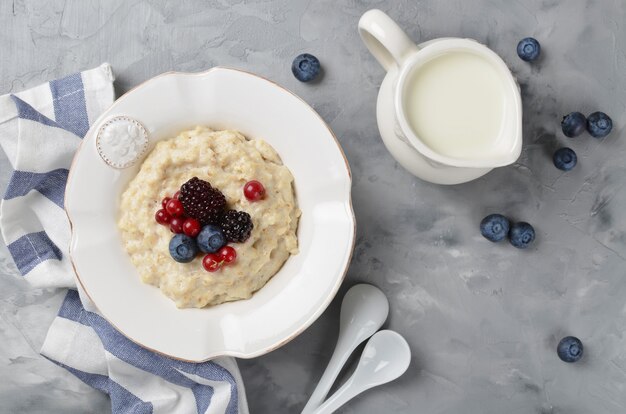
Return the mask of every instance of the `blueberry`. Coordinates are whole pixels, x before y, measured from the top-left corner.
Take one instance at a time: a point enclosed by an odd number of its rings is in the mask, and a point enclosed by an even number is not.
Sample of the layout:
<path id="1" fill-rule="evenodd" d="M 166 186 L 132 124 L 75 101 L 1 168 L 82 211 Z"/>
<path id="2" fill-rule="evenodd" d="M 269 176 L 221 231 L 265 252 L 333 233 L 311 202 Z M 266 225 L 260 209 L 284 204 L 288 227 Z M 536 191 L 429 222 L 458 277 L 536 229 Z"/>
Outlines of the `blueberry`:
<path id="1" fill-rule="evenodd" d="M 176 234 L 171 240 L 169 244 L 169 250 L 170 254 L 175 261 L 182 263 L 187 263 L 191 261 L 195 258 L 198 253 L 198 246 L 195 240 L 187 235 L 181 234 Z"/>
<path id="2" fill-rule="evenodd" d="M 493 242 L 497 242 L 503 240 L 509 232 L 510 223 L 508 219 L 504 216 L 499 214 L 492 214 L 487 216 L 481 221 L 480 226 L 480 230 L 482 235 L 489 240 Z"/>
<path id="3" fill-rule="evenodd" d="M 197 242 L 198 246 L 202 252 L 209 253 L 215 253 L 222 247 L 226 244 L 226 240 L 224 235 L 222 231 L 219 227 L 212 225 L 205 225 L 197 236 Z"/>
<path id="4" fill-rule="evenodd" d="M 534 241 L 535 237 L 535 232 L 533 227 L 529 223 L 523 222 L 519 222 L 512 225 L 509 231 L 509 239 L 511 244 L 515 247 L 522 249 L 527 248 Z"/>
<path id="5" fill-rule="evenodd" d="M 559 357 L 562 361 L 570 363 L 575 362 L 581 359 L 583 355 L 584 348 L 582 342 L 577 338 L 572 336 L 569 336 L 562 338 L 557 347 L 557 353 Z"/>
<path id="6" fill-rule="evenodd" d="M 320 71 L 320 63 L 318 59 L 314 56 L 310 54 L 305 53 L 297 56 L 294 60 L 291 68 L 294 75 L 299 81 L 304 82 L 308 82 L 314 79 L 319 75 Z"/>
<path id="7" fill-rule="evenodd" d="M 568 148 L 560 148 L 554 153 L 553 158 L 554 165 L 559 169 L 564 171 L 568 171 L 572 169 L 576 166 L 577 162 L 577 155 L 572 149 Z"/>
<path id="8" fill-rule="evenodd" d="M 601 138 L 607 136 L 611 132 L 612 128 L 612 119 L 606 114 L 602 112 L 593 112 L 587 119 L 587 130 L 591 136 L 597 138 Z"/>
<path id="9" fill-rule="evenodd" d="M 520 41 L 517 46 L 517 53 L 519 57 L 523 60 L 528 62 L 536 60 L 539 57 L 541 49 L 539 42 L 535 39 L 531 37 L 528 37 L 521 40 Z"/>
<path id="10" fill-rule="evenodd" d="M 585 116 L 579 112 L 572 112 L 567 115 L 563 117 L 561 124 L 562 130 L 565 136 L 572 138 L 578 136 L 583 133 L 586 127 L 587 123 Z"/>

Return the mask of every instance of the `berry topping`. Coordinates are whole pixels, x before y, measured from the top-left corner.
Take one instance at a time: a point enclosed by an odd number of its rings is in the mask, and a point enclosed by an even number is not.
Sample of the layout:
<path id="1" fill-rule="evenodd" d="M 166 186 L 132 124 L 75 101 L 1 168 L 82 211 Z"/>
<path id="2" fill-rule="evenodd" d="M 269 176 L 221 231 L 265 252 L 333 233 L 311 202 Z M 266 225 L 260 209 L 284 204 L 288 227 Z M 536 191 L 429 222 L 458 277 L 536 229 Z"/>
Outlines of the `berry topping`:
<path id="1" fill-rule="evenodd" d="M 176 217 L 180 217 L 184 215 L 185 211 L 183 208 L 183 205 L 179 200 L 175 199 L 170 199 L 167 203 L 165 207 L 166 210 L 171 216 Z"/>
<path id="2" fill-rule="evenodd" d="M 174 233 L 183 233 L 183 227 L 184 219 L 179 217 L 172 217 L 170 221 L 170 230 Z"/>
<path id="3" fill-rule="evenodd" d="M 563 338 L 559 343 L 557 347 L 557 353 L 559 357 L 562 361 L 570 363 L 575 362 L 581 359 L 583 355 L 584 348 L 582 342 L 577 338 L 572 336 L 568 336 Z"/>
<path id="4" fill-rule="evenodd" d="M 493 242 L 497 242 L 503 240 L 507 236 L 510 227 L 510 223 L 508 219 L 504 216 L 500 214 L 492 214 L 487 216 L 481 221 L 480 226 L 480 230 L 482 235 L 489 240 Z"/>
<path id="5" fill-rule="evenodd" d="M 210 183 L 194 177 L 181 186 L 179 199 L 182 204 L 187 215 L 199 221 L 202 225 L 211 224 L 216 224 L 219 220 L 226 204 L 226 200 L 224 196 L 218 189 L 211 187 Z"/>
<path id="6" fill-rule="evenodd" d="M 206 271 L 210 272 L 214 272 L 220 269 L 222 265 L 222 260 L 218 255 L 213 253 L 209 253 L 203 258 L 202 263 L 203 266 Z"/>
<path id="7" fill-rule="evenodd" d="M 207 225 L 202 228 L 197 237 L 197 242 L 200 250 L 206 253 L 215 253 L 226 244 L 226 240 L 224 234 L 220 228 L 214 225 Z"/>
<path id="8" fill-rule="evenodd" d="M 224 213 L 220 222 L 220 225 L 227 241 L 242 243 L 246 241 L 249 237 L 253 228 L 253 224 L 250 215 L 245 212 L 233 210 L 229 210 Z"/>
<path id="9" fill-rule="evenodd" d="M 161 204 L 164 209 L 165 209 L 167 204 L 171 199 L 170 197 L 166 197 L 162 200 Z"/>
<path id="10" fill-rule="evenodd" d="M 568 148 L 561 148 L 554 153 L 553 158 L 554 165 L 559 169 L 564 171 L 568 171 L 574 168 L 577 163 L 577 155 L 572 149 Z"/>
<path id="11" fill-rule="evenodd" d="M 523 222 L 519 222 L 512 225 L 509 232 L 509 239 L 511 244 L 515 247 L 522 249 L 529 247 L 535 239 L 535 232 L 533 227 L 529 223 Z"/>
<path id="12" fill-rule="evenodd" d="M 519 57 L 523 60 L 528 62 L 536 60 L 539 57 L 541 49 L 539 42 L 535 39 L 531 37 L 528 37 L 521 40 L 520 41 L 517 46 L 517 53 Z"/>
<path id="13" fill-rule="evenodd" d="M 562 130 L 565 136 L 572 138 L 578 136 L 583 133 L 586 127 L 587 121 L 585 117 L 582 113 L 578 112 L 573 112 L 563 117 L 561 124 Z"/>
<path id="14" fill-rule="evenodd" d="M 155 218 L 156 222 L 162 225 L 167 225 L 165 224 L 171 223 L 170 222 L 172 218 L 166 210 L 162 209 L 159 209 L 155 214 Z"/>
<path id="15" fill-rule="evenodd" d="M 236 259 L 237 255 L 236 251 L 233 247 L 229 246 L 224 246 L 218 251 L 218 255 L 225 264 L 229 264 L 234 262 Z"/>
<path id="16" fill-rule="evenodd" d="M 179 198 L 181 192 L 180 191 L 176 191 L 173 196 L 172 198 L 176 199 L 180 199 Z"/>
<path id="17" fill-rule="evenodd" d="M 310 54 L 305 53 L 297 56 L 294 60 L 291 67 L 293 75 L 301 82 L 308 82 L 314 79 L 319 75 L 320 71 L 320 63 L 318 59 L 314 56 Z"/>
<path id="18" fill-rule="evenodd" d="M 259 181 L 255 180 L 251 180 L 245 184 L 243 189 L 245 197 L 250 201 L 258 201 L 264 198 L 265 194 L 265 189 L 263 185 Z"/>
<path id="19" fill-rule="evenodd" d="M 183 223 L 183 230 L 184 234 L 191 237 L 195 237 L 199 234 L 201 230 L 201 226 L 199 222 L 196 220 L 192 218 L 187 218 Z"/>
<path id="20" fill-rule="evenodd" d="M 593 112 L 587 119 L 587 130 L 591 136 L 596 138 L 600 138 L 604 137 L 610 133 L 612 129 L 612 119 L 606 114 L 602 112 Z"/>
<path id="21" fill-rule="evenodd" d="M 198 252 L 198 247 L 195 240 L 187 235 L 181 234 L 176 234 L 171 240 L 169 244 L 169 250 L 170 254 L 175 261 L 182 263 L 188 263 L 194 259 Z"/>

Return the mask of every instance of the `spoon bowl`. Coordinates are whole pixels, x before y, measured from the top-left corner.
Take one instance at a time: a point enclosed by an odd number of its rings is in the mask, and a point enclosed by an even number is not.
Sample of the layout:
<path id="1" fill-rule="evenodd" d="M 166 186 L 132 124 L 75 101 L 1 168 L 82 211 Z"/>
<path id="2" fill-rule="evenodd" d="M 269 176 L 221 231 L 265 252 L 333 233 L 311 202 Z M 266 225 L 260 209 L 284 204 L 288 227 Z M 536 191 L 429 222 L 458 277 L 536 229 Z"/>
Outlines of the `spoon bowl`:
<path id="1" fill-rule="evenodd" d="M 399 334 L 390 330 L 383 330 L 372 336 L 366 345 L 357 367 L 354 373 L 354 379 L 353 386 L 361 388 L 365 390 L 394 380 L 403 374 L 407 369 L 410 363 L 411 355 L 410 349 L 405 339 Z"/>
<path id="2" fill-rule="evenodd" d="M 382 330 L 373 335 L 367 343 L 354 373 L 345 383 L 313 413 L 318 414 L 330 414 L 359 394 L 373 387 L 393 381 L 404 373 L 410 365 L 411 357 L 411 352 L 407 342 L 400 334 L 389 330 Z"/>

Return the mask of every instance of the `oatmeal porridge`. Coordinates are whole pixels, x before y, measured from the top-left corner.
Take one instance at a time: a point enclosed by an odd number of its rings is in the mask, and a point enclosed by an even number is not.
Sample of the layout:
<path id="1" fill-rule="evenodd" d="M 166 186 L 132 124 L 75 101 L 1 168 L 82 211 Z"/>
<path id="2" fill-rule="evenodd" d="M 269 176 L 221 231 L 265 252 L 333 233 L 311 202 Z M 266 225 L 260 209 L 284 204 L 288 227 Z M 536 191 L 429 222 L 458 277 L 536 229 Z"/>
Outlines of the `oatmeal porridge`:
<path id="1" fill-rule="evenodd" d="M 197 127 L 173 138 L 160 141 L 146 158 L 139 171 L 122 194 L 118 224 L 124 245 L 143 282 L 156 286 L 180 308 L 204 306 L 248 298 L 267 283 L 290 256 L 298 253 L 297 229 L 300 212 L 295 198 L 292 175 L 273 148 L 262 139 L 249 140 L 237 131 L 213 131 L 204 127 Z"/>

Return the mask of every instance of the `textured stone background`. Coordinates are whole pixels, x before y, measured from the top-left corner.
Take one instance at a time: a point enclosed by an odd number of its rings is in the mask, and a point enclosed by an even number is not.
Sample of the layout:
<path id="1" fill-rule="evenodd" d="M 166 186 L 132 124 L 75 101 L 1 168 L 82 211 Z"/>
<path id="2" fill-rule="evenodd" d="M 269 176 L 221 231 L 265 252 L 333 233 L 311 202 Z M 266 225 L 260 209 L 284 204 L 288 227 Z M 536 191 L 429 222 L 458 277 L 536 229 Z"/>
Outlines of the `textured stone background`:
<path id="1" fill-rule="evenodd" d="M 363 395 L 341 410 L 346 413 L 527 413 L 610 414 L 626 412 L 626 284 L 624 272 L 626 255 L 626 147 L 623 130 L 626 101 L 626 9 L 622 0 L 558 0 L 291 1 L 45 1 L 0 1 L 0 93 L 8 93 L 108 61 L 114 66 L 119 93 L 166 70 L 199 71 L 215 65 L 228 65 L 256 72 L 289 87 L 314 106 L 335 131 L 347 154 L 354 174 L 354 205 L 359 225 L 356 252 L 343 291 L 359 280 L 381 287 L 390 297 L 391 311 L 388 326 L 407 337 L 414 355 L 410 370 L 399 380 Z M 486 43 L 502 56 L 521 81 L 524 95 L 524 151 L 518 163 L 463 186 L 441 187 L 418 181 L 395 163 L 381 143 L 375 121 L 375 97 L 384 73 L 361 43 L 355 29 L 360 14 L 374 6 L 389 12 L 414 39 L 426 40 L 442 36 L 472 37 Z M 108 400 L 38 355 L 38 349 L 61 298 L 58 292 L 32 290 L 21 280 L 2 245 L 0 259 L 0 413 L 108 412 Z M 253 413 L 297 412 L 312 391 L 334 347 L 339 303 L 337 299 L 317 323 L 292 343 L 264 357 L 240 363 Z M 477 226 L 484 214 L 497 211 L 532 223 L 539 234 L 534 248 L 521 252 L 506 244 L 492 245 L 480 237 Z M 585 136 L 569 141 L 559 131 L 560 116 L 574 110 L 603 110 L 613 117 L 616 130 L 602 142 Z M 323 82 L 313 86 L 298 83 L 289 72 L 291 58 L 304 50 L 320 57 L 326 72 Z M 559 338 L 569 333 L 582 338 L 587 354 L 579 364 L 560 363 L 554 351 Z M 528 65 L 515 56 L 516 41 L 530 34 L 542 41 L 543 57 L 538 64 Z M 579 153 L 579 166 L 565 175 L 551 166 L 551 151 L 566 143 Z M 2 158 L 0 182 L 6 184 L 8 163 Z"/>

